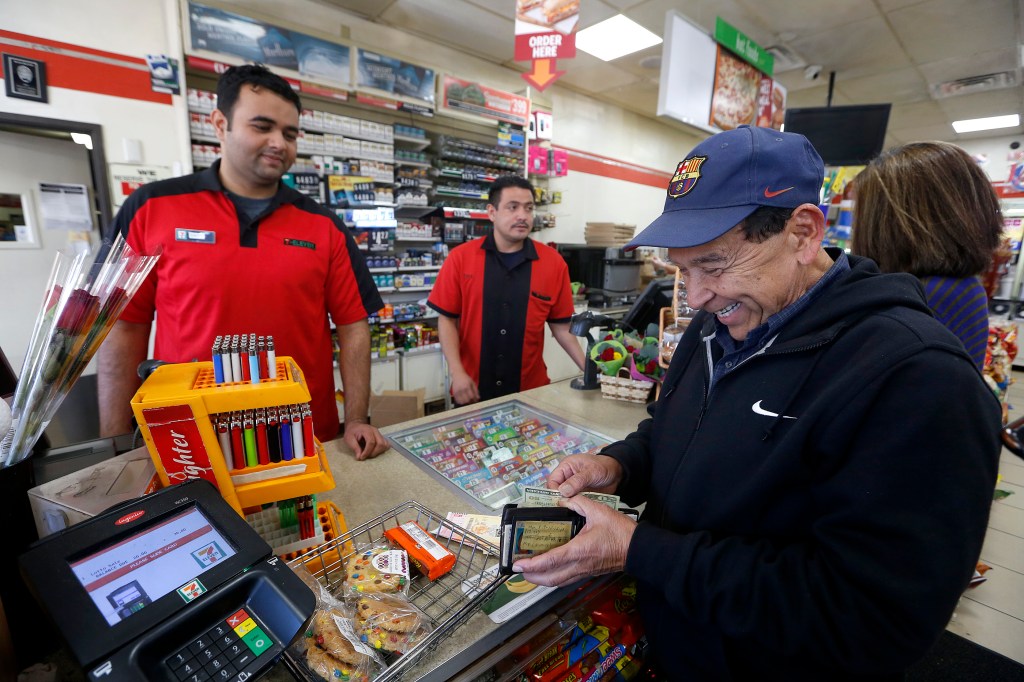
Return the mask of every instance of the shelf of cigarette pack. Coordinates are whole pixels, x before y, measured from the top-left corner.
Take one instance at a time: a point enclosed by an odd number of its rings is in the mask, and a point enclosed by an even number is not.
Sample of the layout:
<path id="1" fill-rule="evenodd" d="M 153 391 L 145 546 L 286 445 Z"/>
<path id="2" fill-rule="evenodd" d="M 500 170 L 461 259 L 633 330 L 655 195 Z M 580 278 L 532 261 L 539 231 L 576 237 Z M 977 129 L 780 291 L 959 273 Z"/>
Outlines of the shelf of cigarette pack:
<path id="1" fill-rule="evenodd" d="M 433 271 L 439 271 L 441 267 L 440 265 L 434 265 L 430 266 L 399 266 L 397 269 L 398 272 Z M 437 238 L 430 238 L 431 241 L 436 241 Z M 408 241 L 407 239 L 402 241 Z"/>
<path id="2" fill-rule="evenodd" d="M 434 193 L 440 196 L 449 196 L 453 197 L 474 199 L 483 201 L 487 200 L 487 193 L 483 192 L 475 192 L 463 190 L 458 190 L 442 186 L 435 188 Z"/>
<path id="3" fill-rule="evenodd" d="M 189 113 L 194 113 L 207 115 L 211 114 L 215 107 L 205 108 L 201 107 L 197 107 L 191 104 L 188 108 Z"/>
<path id="4" fill-rule="evenodd" d="M 431 145 L 431 140 L 427 138 L 413 137 L 395 134 L 393 140 L 393 141 L 396 146 L 401 142 L 403 147 L 411 148 L 417 151 L 420 151 Z"/>
<path id="5" fill-rule="evenodd" d="M 389 273 L 398 272 L 397 268 L 393 267 L 385 267 L 381 268 L 370 268 L 367 270 L 371 273 Z"/>
<path id="6" fill-rule="evenodd" d="M 421 292 L 430 291 L 433 289 L 433 285 L 429 286 L 400 287 L 398 287 L 389 290 L 403 292 Z M 379 291 L 386 291 L 390 289 L 379 289 Z"/>
<path id="7" fill-rule="evenodd" d="M 410 242 L 436 242 L 440 241 L 440 237 L 403 237 L 396 234 L 395 241 Z"/>
<path id="8" fill-rule="evenodd" d="M 353 202 L 338 206 L 335 208 L 357 208 L 375 208 L 380 207 L 393 208 L 397 206 L 397 204 L 392 202 Z"/>
<path id="9" fill-rule="evenodd" d="M 220 144 L 220 140 L 213 136 L 202 134 L 198 134 L 193 131 L 190 135 L 191 140 L 195 142 L 199 142 L 210 143 L 218 145 Z"/>
<path id="10" fill-rule="evenodd" d="M 432 167 L 431 163 L 419 161 L 405 160 L 399 158 L 395 158 L 393 162 L 396 166 L 404 166 L 424 168 L 430 168 Z"/>
<path id="11" fill-rule="evenodd" d="M 398 289 L 395 287 L 377 287 L 378 292 L 381 293 L 387 293 L 394 292 Z"/>
<path id="12" fill-rule="evenodd" d="M 394 229 L 397 225 L 397 221 L 392 220 L 372 221 L 355 221 L 345 220 L 346 224 L 353 227 L 361 229 Z"/>
<path id="13" fill-rule="evenodd" d="M 468 181 L 492 182 L 498 177 L 492 174 L 472 172 L 465 172 L 452 169 L 442 169 L 436 174 L 439 176 L 460 179 Z"/>
<path id="14" fill-rule="evenodd" d="M 304 131 L 319 134 L 324 134 L 339 135 L 345 138 L 374 142 L 385 144 L 393 144 L 392 138 L 385 136 L 375 136 L 373 135 L 314 126 L 304 124 L 300 127 Z"/>
<path id="15" fill-rule="evenodd" d="M 443 207 L 444 217 L 451 219 L 464 219 L 487 220 L 489 219 L 487 212 L 483 210 L 448 207 Z"/>

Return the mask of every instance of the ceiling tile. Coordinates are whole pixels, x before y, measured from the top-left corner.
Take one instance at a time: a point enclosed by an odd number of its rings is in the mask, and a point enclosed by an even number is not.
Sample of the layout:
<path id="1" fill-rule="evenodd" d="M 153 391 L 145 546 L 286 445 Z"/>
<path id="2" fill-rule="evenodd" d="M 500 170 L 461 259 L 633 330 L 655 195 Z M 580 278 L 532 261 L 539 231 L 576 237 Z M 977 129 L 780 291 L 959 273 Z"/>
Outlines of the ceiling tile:
<path id="1" fill-rule="evenodd" d="M 936 101 L 940 108 L 953 120 L 985 116 L 992 116 L 1017 113 L 1024 114 L 1022 107 L 1022 88 L 1009 88 L 938 100 Z"/>
<path id="2" fill-rule="evenodd" d="M 956 133 L 948 123 L 943 124 L 937 124 L 920 126 L 916 125 L 909 128 L 895 128 L 891 125 L 886 133 L 898 139 L 901 144 L 914 141 L 941 140 L 951 140 Z"/>
<path id="3" fill-rule="evenodd" d="M 405 32 L 430 38 L 445 45 L 499 62 L 512 59 L 514 51 L 514 21 L 511 11 L 507 18 L 460 0 L 401 0 L 392 4 L 380 17 L 382 21 Z M 457 11 L 453 11 L 453 6 L 457 6 Z"/>
<path id="4" fill-rule="evenodd" d="M 959 0 L 928 0 L 924 2 L 888 12 L 888 19 L 907 53 L 918 63 L 925 63 L 990 51 L 994 46 L 1013 44 L 1016 39 L 1017 26 L 1014 0 L 973 0 L 969 3 Z"/>
<path id="5" fill-rule="evenodd" d="M 823 78 L 831 71 L 836 71 L 838 80 L 866 75 L 876 72 L 901 69 L 912 65 L 882 17 L 876 17 L 827 30 L 801 35 L 788 43 L 810 63 L 823 65 L 824 69 Z"/>
<path id="6" fill-rule="evenodd" d="M 954 57 L 937 61 L 921 64 L 919 68 L 930 86 L 953 80 L 1006 71 L 1016 71 L 1019 51 L 1011 47 L 964 56 Z"/>
<path id="7" fill-rule="evenodd" d="M 942 125 L 948 125 L 948 118 L 936 102 L 930 100 L 919 102 L 895 105 L 891 111 L 888 127 L 892 129 L 898 129 L 911 128 L 917 126 Z"/>
<path id="8" fill-rule="evenodd" d="M 606 93 L 610 90 L 636 82 L 638 77 L 628 72 L 611 65 L 602 62 L 591 66 L 586 66 L 574 60 L 559 62 L 559 68 L 567 71 L 559 80 L 589 93 Z"/>
<path id="9" fill-rule="evenodd" d="M 793 32 L 806 35 L 843 27 L 865 20 L 878 18 L 879 14 L 872 2 L 823 2 L 819 0 L 738 0 L 739 15 L 735 17 L 735 22 L 726 15 L 722 15 L 725 20 L 743 30 L 743 24 L 760 24 L 773 32 L 780 30 Z M 764 46 L 771 42 L 762 42 L 752 33 L 747 34 Z"/>
<path id="10" fill-rule="evenodd" d="M 852 101 L 860 103 L 897 102 L 913 102 L 931 99 L 926 83 L 915 67 L 907 68 L 839 81 L 837 76 L 836 88 Z"/>

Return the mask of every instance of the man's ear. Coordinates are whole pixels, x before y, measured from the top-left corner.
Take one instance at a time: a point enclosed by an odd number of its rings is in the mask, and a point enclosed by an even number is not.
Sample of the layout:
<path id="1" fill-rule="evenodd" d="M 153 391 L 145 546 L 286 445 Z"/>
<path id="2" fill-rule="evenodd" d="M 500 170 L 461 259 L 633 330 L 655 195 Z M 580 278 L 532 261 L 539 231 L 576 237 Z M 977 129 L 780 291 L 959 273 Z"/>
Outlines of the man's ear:
<path id="1" fill-rule="evenodd" d="M 786 229 L 802 263 L 808 264 L 814 261 L 820 250 L 824 235 L 825 219 L 820 209 L 812 204 L 806 203 L 794 209 L 786 225 Z"/>
<path id="2" fill-rule="evenodd" d="M 223 143 L 224 142 L 229 125 L 228 119 L 222 111 L 218 109 L 214 109 L 210 115 L 211 121 L 213 125 L 216 137 Z"/>

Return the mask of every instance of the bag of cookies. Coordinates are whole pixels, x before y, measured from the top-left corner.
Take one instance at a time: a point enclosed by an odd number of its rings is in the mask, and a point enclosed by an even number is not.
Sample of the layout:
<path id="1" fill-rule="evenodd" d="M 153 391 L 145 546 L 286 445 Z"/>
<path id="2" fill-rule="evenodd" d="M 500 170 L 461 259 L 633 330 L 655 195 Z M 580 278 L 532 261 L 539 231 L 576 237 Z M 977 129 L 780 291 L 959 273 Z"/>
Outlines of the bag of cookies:
<path id="1" fill-rule="evenodd" d="M 365 594 L 395 594 L 408 595 L 410 579 L 409 560 L 406 551 L 391 548 L 385 540 L 377 543 L 358 547 L 356 551 L 346 559 L 346 578 L 343 584 L 344 597 L 349 600 Z"/>
<path id="2" fill-rule="evenodd" d="M 429 618 L 407 599 L 403 595 L 367 594 L 359 597 L 355 605 L 356 616 L 361 641 L 381 652 L 401 654 L 409 651 L 433 630 Z"/>
<path id="3" fill-rule="evenodd" d="M 315 612 L 305 639 L 305 664 L 312 671 L 325 680 L 333 682 L 340 680 L 347 682 L 368 682 L 384 669 L 385 664 L 376 652 L 361 641 L 355 630 L 355 623 L 342 609 L 329 608 Z"/>
<path id="4" fill-rule="evenodd" d="M 290 648 L 297 660 L 303 661 L 310 670 L 325 680 L 351 682 L 366 682 L 378 674 L 385 666 L 379 655 L 360 640 L 360 635 L 356 632 L 357 624 L 352 612 L 343 602 L 337 599 L 308 571 L 299 569 L 295 572 L 312 590 L 316 598 L 316 609 L 304 633 Z"/>

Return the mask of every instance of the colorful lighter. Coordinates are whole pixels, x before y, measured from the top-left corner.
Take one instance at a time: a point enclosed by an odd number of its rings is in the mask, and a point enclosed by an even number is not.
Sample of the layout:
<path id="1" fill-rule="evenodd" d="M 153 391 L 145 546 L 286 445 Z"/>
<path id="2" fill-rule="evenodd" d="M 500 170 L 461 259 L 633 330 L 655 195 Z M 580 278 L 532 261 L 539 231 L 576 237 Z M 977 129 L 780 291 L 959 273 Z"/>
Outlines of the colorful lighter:
<path id="1" fill-rule="evenodd" d="M 255 419 L 256 441 L 258 461 L 261 466 L 270 462 L 269 455 L 267 427 L 267 417 L 265 408 L 258 408 L 255 412 Z"/>
<path id="2" fill-rule="evenodd" d="M 277 408 L 272 406 L 267 409 L 267 426 L 269 457 L 271 462 L 281 462 L 280 427 Z"/>
<path id="3" fill-rule="evenodd" d="M 228 416 L 221 414 L 217 416 L 216 426 L 219 444 L 228 470 L 232 470 L 234 467 L 232 459 L 231 436 L 230 438 Z"/>
<path id="4" fill-rule="evenodd" d="M 240 352 L 239 347 L 240 343 L 238 335 L 233 335 L 230 348 L 232 375 L 232 381 L 237 382 L 241 381 L 242 373 L 241 369 Z"/>
<path id="5" fill-rule="evenodd" d="M 273 336 L 268 336 L 266 341 L 267 345 L 267 360 L 269 373 L 268 375 L 270 379 L 277 379 L 277 372 L 275 348 Z"/>
<path id="6" fill-rule="evenodd" d="M 234 465 L 234 469 L 242 469 L 246 466 L 242 432 L 242 425 L 240 413 L 236 411 L 232 413 L 230 423 L 231 449 Z"/>
<path id="7" fill-rule="evenodd" d="M 312 413 L 308 404 L 304 404 L 302 412 L 302 420 L 304 443 L 304 450 L 306 455 L 311 457 L 316 455 L 313 427 Z"/>
<path id="8" fill-rule="evenodd" d="M 280 423 L 281 455 L 282 461 L 291 461 L 293 458 L 292 441 L 292 431 L 290 427 L 290 420 L 287 406 L 280 406 L 279 411 Z"/>
<path id="9" fill-rule="evenodd" d="M 241 373 L 241 379 L 235 379 L 245 383 L 249 383 L 251 379 L 249 358 L 248 345 L 248 335 L 242 335 L 240 341 L 239 350 Z"/>
<path id="10" fill-rule="evenodd" d="M 243 414 L 243 432 L 245 452 L 245 460 L 247 466 L 258 466 L 258 457 L 256 448 L 254 419 L 252 410 L 245 410 Z"/>
<path id="11" fill-rule="evenodd" d="M 306 457 L 301 419 L 301 415 L 298 405 L 293 405 L 290 412 L 293 455 L 297 459 Z"/>
<path id="12" fill-rule="evenodd" d="M 220 384 L 224 383 L 224 370 L 221 355 L 221 346 L 223 338 L 222 336 L 217 336 L 212 347 L 211 355 L 214 371 L 215 384 Z"/>

